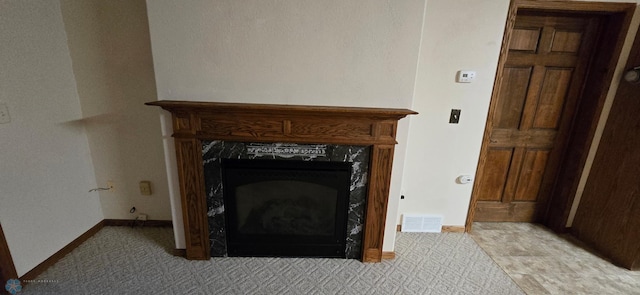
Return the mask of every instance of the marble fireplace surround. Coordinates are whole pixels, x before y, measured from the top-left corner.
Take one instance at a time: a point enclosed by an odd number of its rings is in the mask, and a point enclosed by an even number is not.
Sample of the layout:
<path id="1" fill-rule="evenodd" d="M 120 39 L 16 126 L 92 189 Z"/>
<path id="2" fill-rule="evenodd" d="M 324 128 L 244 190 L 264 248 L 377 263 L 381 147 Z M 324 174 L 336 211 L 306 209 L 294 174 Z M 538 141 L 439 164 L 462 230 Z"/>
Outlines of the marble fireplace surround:
<path id="1" fill-rule="evenodd" d="M 186 258 L 194 260 L 207 260 L 211 258 L 203 160 L 203 142 L 217 140 L 237 142 L 292 143 L 328 144 L 370 146 L 368 185 L 363 226 L 361 262 L 380 262 L 382 258 L 382 247 L 388 200 L 397 125 L 398 120 L 417 112 L 405 109 L 308 106 L 204 102 L 176 101 L 155 101 L 146 105 L 158 106 L 172 113 L 173 131 L 179 180 L 186 248 Z"/>
<path id="2" fill-rule="evenodd" d="M 368 182 L 370 150 L 368 146 L 317 144 L 278 143 L 250 143 L 215 140 L 213 141 L 203 141 L 203 161 L 206 193 L 207 197 L 210 246 L 210 253 L 212 257 L 225 257 L 230 253 L 227 244 L 227 218 L 224 198 L 223 171 L 222 163 L 223 159 L 273 160 L 282 161 L 331 162 L 345 162 L 350 163 L 351 169 L 349 185 L 346 232 L 345 258 L 352 259 L 361 259 L 362 230 L 364 218 L 364 211 Z"/>

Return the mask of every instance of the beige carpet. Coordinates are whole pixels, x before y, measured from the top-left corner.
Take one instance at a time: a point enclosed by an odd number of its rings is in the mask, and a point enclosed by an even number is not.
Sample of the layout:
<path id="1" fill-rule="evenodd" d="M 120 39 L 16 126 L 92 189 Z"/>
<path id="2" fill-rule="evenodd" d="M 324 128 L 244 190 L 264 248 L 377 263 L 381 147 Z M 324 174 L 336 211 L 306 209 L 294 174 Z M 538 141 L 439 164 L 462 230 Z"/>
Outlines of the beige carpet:
<path id="1" fill-rule="evenodd" d="M 183 258 L 171 256 L 169 252 L 173 245 L 173 236 L 170 228 L 150 228 L 106 227 L 60 261 L 23 289 L 19 294 L 524 294 L 517 286 L 479 247 L 468 235 L 457 233 L 432 234 L 428 233 L 398 233 L 396 247 L 396 259 L 376 264 L 365 264 L 355 260 L 308 258 L 214 258 L 208 261 L 188 261 Z"/>

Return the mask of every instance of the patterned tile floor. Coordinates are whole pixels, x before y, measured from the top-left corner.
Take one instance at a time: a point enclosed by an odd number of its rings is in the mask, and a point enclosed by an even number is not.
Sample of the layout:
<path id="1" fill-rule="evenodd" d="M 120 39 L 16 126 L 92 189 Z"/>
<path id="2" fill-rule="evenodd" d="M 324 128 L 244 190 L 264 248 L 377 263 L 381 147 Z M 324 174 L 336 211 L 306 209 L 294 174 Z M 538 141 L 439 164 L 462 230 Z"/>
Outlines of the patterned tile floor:
<path id="1" fill-rule="evenodd" d="M 471 236 L 492 259 L 528 294 L 640 294 L 640 271 L 631 271 L 616 266 L 579 244 L 581 243 L 568 235 L 559 236 L 542 226 L 528 223 L 486 223 L 474 223 Z"/>

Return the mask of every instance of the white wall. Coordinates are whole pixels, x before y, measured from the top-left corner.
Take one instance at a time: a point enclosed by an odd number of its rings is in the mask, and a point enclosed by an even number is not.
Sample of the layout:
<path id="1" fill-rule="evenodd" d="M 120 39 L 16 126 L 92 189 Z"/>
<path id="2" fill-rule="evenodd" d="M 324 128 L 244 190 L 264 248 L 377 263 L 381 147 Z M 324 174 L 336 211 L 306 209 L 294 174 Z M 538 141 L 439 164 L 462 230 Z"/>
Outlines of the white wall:
<path id="1" fill-rule="evenodd" d="M 0 219 L 18 274 L 22 275 L 49 257 L 103 219 L 97 194 L 87 192 L 96 185 L 93 166 L 83 125 L 78 121 L 82 116 L 58 1 L 16 1 L 0 1 L 0 101 L 8 105 L 12 122 L 0 126 Z"/>
<path id="2" fill-rule="evenodd" d="M 132 219 L 141 213 L 146 213 L 151 220 L 171 220 L 171 213 L 158 110 L 143 104 L 156 99 L 156 89 L 151 52 L 145 0 L 120 0 L 114 1 L 92 0 L 61 0 L 61 6 L 83 117 L 82 121 L 86 128 L 98 185 L 105 187 L 109 180 L 113 181 L 115 190 L 99 192 L 102 211 L 106 219 Z M 141 196 L 138 183 L 142 180 L 152 181 L 153 196 Z M 138 210 L 132 214 L 128 211 L 134 206 Z"/>
<path id="3" fill-rule="evenodd" d="M 412 109 L 422 114 L 410 119 L 408 147 L 403 182 L 404 200 L 400 200 L 399 217 L 403 214 L 432 214 L 444 216 L 443 225 L 464 226 L 473 184 L 456 184 L 456 177 L 464 174 L 475 176 L 480 148 L 503 36 L 509 1 L 483 0 L 428 0 L 426 9 L 414 99 Z M 457 70 L 473 70 L 477 72 L 475 81 L 469 84 L 455 83 L 455 77 Z M 461 109 L 460 124 L 448 124 L 451 109 Z"/>
<path id="4" fill-rule="evenodd" d="M 190 1 L 187 6 L 181 1 L 155 0 L 147 2 L 157 87 L 159 100 L 178 100 L 319 105 L 407 108 L 411 106 L 424 4 L 423 0 L 393 1 L 389 0 L 361 1 L 350 0 L 318 1 L 304 0 L 264 1 L 260 0 L 246 1 L 221 0 L 215 1 Z M 400 189 L 407 125 L 403 123 L 396 154 L 387 229 L 394 228 Z M 393 250 L 394 230 L 386 230 L 384 251 Z M 167 138 L 167 158 L 173 153 L 172 145 Z M 171 198 L 179 198 L 178 190 L 173 190 Z M 168 170 L 175 175 L 175 166 Z"/>

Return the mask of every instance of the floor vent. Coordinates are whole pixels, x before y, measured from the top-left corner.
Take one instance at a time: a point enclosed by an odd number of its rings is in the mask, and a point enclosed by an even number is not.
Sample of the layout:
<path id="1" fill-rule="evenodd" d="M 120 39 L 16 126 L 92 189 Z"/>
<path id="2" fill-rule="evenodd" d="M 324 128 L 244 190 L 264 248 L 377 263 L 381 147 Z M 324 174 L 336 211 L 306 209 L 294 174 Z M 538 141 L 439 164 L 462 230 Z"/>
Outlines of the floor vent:
<path id="1" fill-rule="evenodd" d="M 403 220 L 401 228 L 402 232 L 432 232 L 437 233 L 441 232 L 442 228 L 442 221 L 443 217 L 435 215 L 408 215 L 403 215 Z"/>

